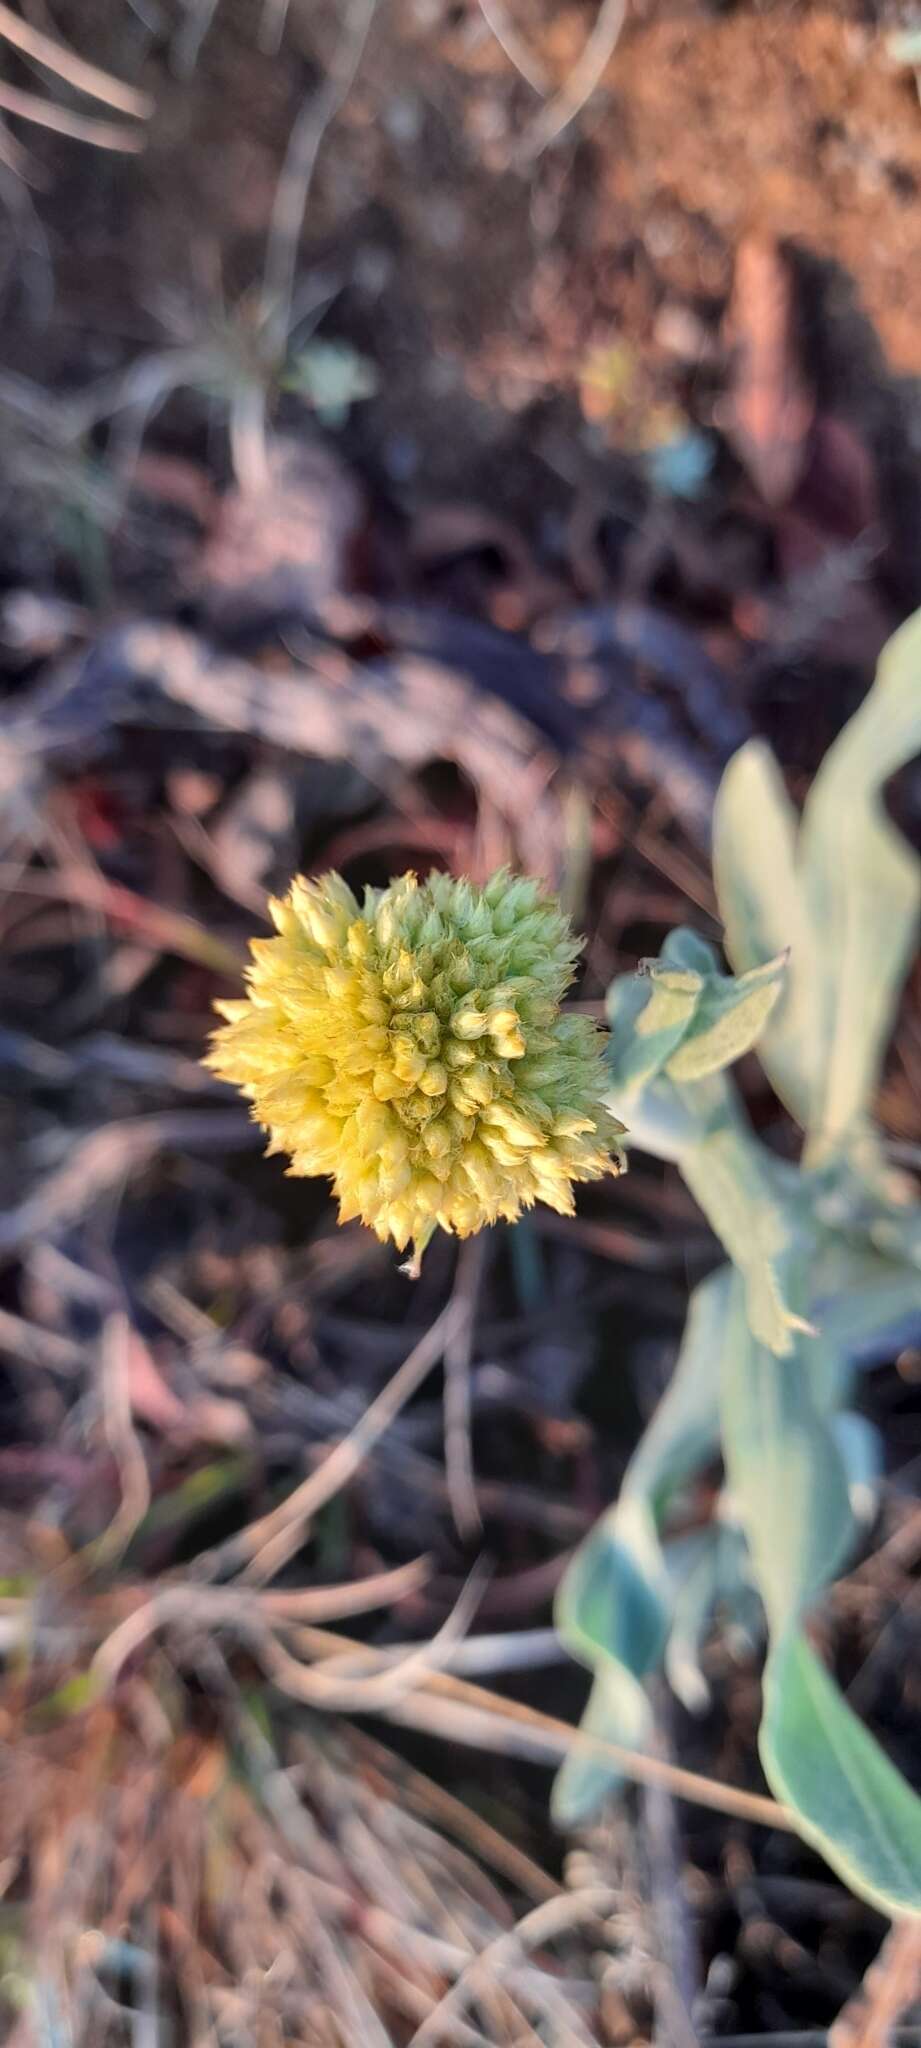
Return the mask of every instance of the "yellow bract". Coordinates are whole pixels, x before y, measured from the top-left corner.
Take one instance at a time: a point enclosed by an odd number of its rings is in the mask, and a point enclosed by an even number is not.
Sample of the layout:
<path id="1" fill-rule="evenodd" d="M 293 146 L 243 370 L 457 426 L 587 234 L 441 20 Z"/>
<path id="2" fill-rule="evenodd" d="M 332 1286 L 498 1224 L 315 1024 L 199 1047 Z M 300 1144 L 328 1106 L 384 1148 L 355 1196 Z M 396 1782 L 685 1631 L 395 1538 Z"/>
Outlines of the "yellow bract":
<path id="1" fill-rule="evenodd" d="M 579 948 L 555 899 L 541 895 L 538 884 L 502 869 L 481 889 L 436 872 L 422 884 L 410 873 L 358 901 L 338 874 L 294 881 L 285 899 L 270 906 L 277 937 L 253 942 L 246 999 L 217 1004 L 225 1022 L 215 1034 L 207 1064 L 250 1098 L 254 1115 L 270 1134 L 269 1151 L 290 1153 L 292 1174 L 331 1176 L 343 1221 L 358 1216 L 382 1238 L 414 1249 L 414 1269 L 436 1225 L 464 1237 L 502 1217 L 512 1221 L 539 1199 L 565 1215 L 573 1210 L 572 1184 L 622 1170 L 621 1126 L 604 1106 L 603 1037 L 591 1019 L 559 1012 Z"/>

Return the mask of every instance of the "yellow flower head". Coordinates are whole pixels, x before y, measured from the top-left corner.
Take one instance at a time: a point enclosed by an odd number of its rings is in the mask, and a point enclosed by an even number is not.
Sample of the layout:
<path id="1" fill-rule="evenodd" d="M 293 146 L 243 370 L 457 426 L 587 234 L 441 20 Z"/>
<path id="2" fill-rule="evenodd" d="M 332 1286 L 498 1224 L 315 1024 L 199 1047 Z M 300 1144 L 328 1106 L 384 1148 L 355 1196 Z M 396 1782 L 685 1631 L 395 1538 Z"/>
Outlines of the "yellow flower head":
<path id="1" fill-rule="evenodd" d="M 512 1221 L 539 1199 L 565 1215 L 573 1210 L 572 1184 L 623 1169 L 617 1139 L 623 1128 L 602 1104 L 606 1082 L 601 1034 L 591 1019 L 559 1011 L 579 948 L 555 899 L 542 896 L 536 883 L 502 869 L 481 889 L 436 872 L 422 884 L 410 873 L 358 901 L 338 874 L 294 881 L 286 898 L 269 906 L 278 936 L 253 942 L 247 998 L 217 1004 L 225 1022 L 215 1035 L 207 1063 L 250 1098 L 256 1118 L 270 1133 L 269 1152 L 289 1152 L 291 1174 L 331 1176 L 342 1220 L 359 1217 L 383 1239 L 414 1248 L 413 1271 L 436 1225 L 464 1237 L 503 1217 Z"/>

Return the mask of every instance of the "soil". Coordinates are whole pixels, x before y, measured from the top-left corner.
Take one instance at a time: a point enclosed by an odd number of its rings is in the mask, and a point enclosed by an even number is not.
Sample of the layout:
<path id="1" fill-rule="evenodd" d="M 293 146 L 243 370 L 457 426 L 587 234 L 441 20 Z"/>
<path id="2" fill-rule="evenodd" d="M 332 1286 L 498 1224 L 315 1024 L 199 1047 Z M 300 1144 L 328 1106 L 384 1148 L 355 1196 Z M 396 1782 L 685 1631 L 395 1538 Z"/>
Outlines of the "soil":
<path id="1" fill-rule="evenodd" d="M 504 413 L 504 453 L 535 438 L 531 408 L 562 390 L 581 396 L 583 439 L 616 448 L 661 430 L 661 408 L 676 407 L 676 346 L 688 333 L 726 299 L 738 241 L 753 227 L 796 240 L 837 276 L 839 295 L 855 288 L 896 373 L 913 378 L 921 366 L 921 290 L 915 258 L 921 124 L 913 73 L 887 58 L 883 6 L 774 0 L 728 6 L 635 0 L 598 87 L 553 143 L 542 147 L 541 110 L 564 90 L 593 24 L 589 6 L 503 5 L 501 10 L 539 67 L 545 98 L 517 73 L 474 0 L 399 0 L 375 20 L 364 62 L 318 158 L 301 248 L 308 295 L 330 300 L 322 331 L 364 347 L 378 371 L 378 400 L 362 410 L 362 440 L 397 488 L 471 490 L 470 456 L 485 461 Z M 131 6 L 57 9 L 58 27 L 114 71 L 146 85 L 156 101 L 144 155 L 110 158 L 31 129 L 22 132 L 41 182 L 30 228 L 25 193 L 5 281 L 4 342 L 7 363 L 54 392 L 199 330 L 256 287 L 282 152 L 297 106 L 333 56 L 341 29 L 339 10 L 290 4 L 281 57 L 254 47 L 254 8 L 224 0 L 190 70 L 181 9 L 159 8 L 156 33 Z M 623 353 L 607 411 L 591 391 L 591 358 L 616 345 Z"/>

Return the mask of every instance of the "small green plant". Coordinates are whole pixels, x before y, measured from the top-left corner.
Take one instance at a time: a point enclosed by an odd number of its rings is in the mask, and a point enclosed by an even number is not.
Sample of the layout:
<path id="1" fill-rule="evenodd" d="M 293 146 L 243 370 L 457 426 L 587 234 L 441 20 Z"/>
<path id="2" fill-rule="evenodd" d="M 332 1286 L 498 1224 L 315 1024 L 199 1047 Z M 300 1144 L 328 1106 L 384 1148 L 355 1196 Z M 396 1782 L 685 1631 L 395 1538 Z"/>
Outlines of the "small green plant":
<path id="1" fill-rule="evenodd" d="M 105 419 L 121 419 L 122 466 L 131 468 L 125 457 L 139 446 L 152 419 L 177 391 L 192 393 L 226 427 L 234 472 L 240 488 L 263 489 L 268 478 L 269 425 L 282 393 L 294 394 L 330 431 L 343 427 L 353 405 L 375 394 L 378 382 L 373 364 L 344 342 L 317 339 L 312 330 L 328 303 L 322 295 L 313 305 L 278 319 L 255 291 L 246 292 L 234 305 L 226 306 L 216 286 L 213 304 L 201 310 L 180 301 L 168 301 L 163 312 L 173 335 L 169 346 L 141 354 L 124 373 L 105 381 L 70 403 L 74 422 L 85 430 Z"/>
<path id="2" fill-rule="evenodd" d="M 921 1803 L 856 1717 L 809 1642 L 808 1615 L 874 1513 L 879 1457 L 874 1430 L 850 1405 L 860 1358 L 882 1355 L 921 1314 L 921 1209 L 911 1182 L 895 1171 L 870 1113 L 921 909 L 921 864 L 889 821 L 880 798 L 884 781 L 921 748 L 921 613 L 890 640 L 868 698 L 831 748 L 798 820 L 768 748 L 752 741 L 731 760 L 715 812 L 715 881 L 734 977 L 720 973 L 714 951 L 690 930 L 672 932 L 659 960 L 609 990 L 611 1109 L 629 1126 L 629 1143 L 676 1163 L 729 1256 L 694 1292 L 674 1376 L 628 1468 L 619 1497 L 579 1550 L 560 1592 L 557 1623 L 568 1646 L 596 1675 L 584 1725 L 602 1737 L 642 1747 L 652 1733 L 647 1681 L 662 1666 L 676 1694 L 693 1709 L 707 1700 L 700 1648 L 717 1615 L 751 1637 L 763 1608 L 768 1637 L 759 1748 L 767 1780 L 804 1835 L 853 1889 L 890 1914 L 921 1912 Z M 727 1068 L 755 1044 L 775 1090 L 805 1132 L 800 1163 L 782 1160 L 755 1137 Z M 555 1784 L 555 1813 L 564 1826 L 584 1820 L 616 1780 L 602 1764 L 571 1754 Z M 721 1457 L 724 1477 L 709 1525 L 677 1534 L 689 1486 Z"/>

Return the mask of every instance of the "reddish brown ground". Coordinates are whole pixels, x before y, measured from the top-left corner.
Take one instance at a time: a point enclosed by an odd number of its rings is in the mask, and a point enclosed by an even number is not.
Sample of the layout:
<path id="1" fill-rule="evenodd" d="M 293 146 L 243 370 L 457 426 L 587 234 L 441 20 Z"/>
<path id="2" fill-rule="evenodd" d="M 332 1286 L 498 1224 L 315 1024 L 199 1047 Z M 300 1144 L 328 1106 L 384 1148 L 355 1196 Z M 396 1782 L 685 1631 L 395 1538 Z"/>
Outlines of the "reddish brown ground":
<path id="1" fill-rule="evenodd" d="M 846 267 L 898 370 L 921 371 L 921 266 L 916 261 L 921 163 L 921 110 L 913 75 L 889 63 L 878 6 L 766 0 L 721 11 L 687 0 L 630 0 L 625 28 L 595 91 L 554 143 L 537 154 L 543 103 L 496 41 L 476 0 L 396 0 L 379 10 L 359 76 L 321 150 L 306 217 L 303 256 L 334 296 L 326 327 L 357 337 L 382 372 L 375 434 L 402 438 L 392 462 L 437 475 L 452 464 L 444 442 L 448 406 L 456 423 L 473 397 L 516 412 L 549 389 L 582 385 L 586 411 L 607 414 L 608 440 L 646 432 L 648 410 L 671 400 L 674 362 L 661 348 L 673 312 L 724 296 L 738 239 L 753 223 Z M 32 129 L 24 133 L 50 181 L 34 202 L 49 237 L 58 300 L 50 328 L 24 293 L 7 305 L 7 349 L 16 366 L 53 384 L 108 366 L 216 315 L 220 289 L 231 304 L 257 282 L 280 157 L 295 112 L 343 36 L 341 8 L 291 3 L 279 55 L 255 47 L 261 11 L 245 0 L 221 0 L 190 77 L 175 76 L 175 39 L 184 11 L 161 9 L 162 33 L 144 39 L 133 9 L 96 0 L 95 8 L 59 5 L 55 20 L 81 50 L 150 86 L 157 103 L 146 156 L 115 160 Z M 502 9 L 539 69 L 550 97 L 570 79 L 597 14 L 594 5 L 502 0 Z M 623 349 L 607 398 L 584 392 L 598 377 L 593 351 Z"/>

